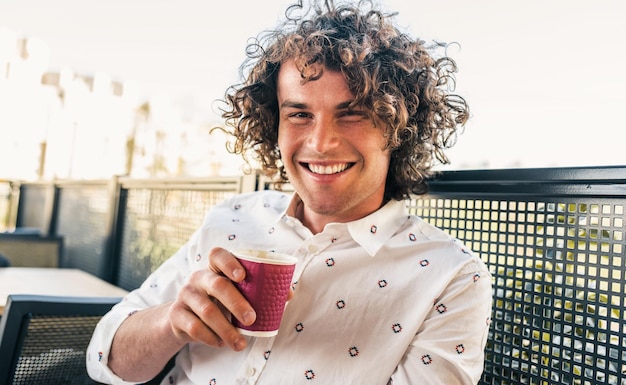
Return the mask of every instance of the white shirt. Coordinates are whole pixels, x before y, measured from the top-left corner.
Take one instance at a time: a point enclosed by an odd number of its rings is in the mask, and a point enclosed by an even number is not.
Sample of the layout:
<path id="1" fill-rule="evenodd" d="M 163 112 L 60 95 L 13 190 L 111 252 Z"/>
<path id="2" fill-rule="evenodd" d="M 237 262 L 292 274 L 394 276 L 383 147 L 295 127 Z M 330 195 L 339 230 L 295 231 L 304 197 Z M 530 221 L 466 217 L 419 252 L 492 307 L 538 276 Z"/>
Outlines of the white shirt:
<path id="1" fill-rule="evenodd" d="M 135 311 L 174 299 L 178 291 L 192 272 L 207 267 L 209 249 L 218 246 L 228 249 L 258 248 L 293 254 L 299 259 L 293 279 L 294 298 L 287 304 L 278 335 L 274 337 L 249 337 L 247 348 L 240 352 L 191 343 L 177 354 L 176 366 L 162 384 L 207 384 L 211 385 L 242 384 L 272 385 L 285 384 L 422 384 L 476 384 L 481 376 L 491 311 L 491 277 L 484 263 L 460 242 L 416 216 L 410 216 L 403 201 L 391 201 L 374 213 L 354 222 L 328 224 L 322 232 L 314 235 L 293 216 L 300 197 L 274 191 L 262 191 L 235 197 L 213 208 L 207 215 L 202 226 L 180 250 L 153 273 L 140 288 L 132 292 L 102 319 L 95 331 L 87 353 L 87 364 L 90 375 L 100 382 L 126 384 L 107 368 L 107 359 L 115 331 L 125 318 Z"/>

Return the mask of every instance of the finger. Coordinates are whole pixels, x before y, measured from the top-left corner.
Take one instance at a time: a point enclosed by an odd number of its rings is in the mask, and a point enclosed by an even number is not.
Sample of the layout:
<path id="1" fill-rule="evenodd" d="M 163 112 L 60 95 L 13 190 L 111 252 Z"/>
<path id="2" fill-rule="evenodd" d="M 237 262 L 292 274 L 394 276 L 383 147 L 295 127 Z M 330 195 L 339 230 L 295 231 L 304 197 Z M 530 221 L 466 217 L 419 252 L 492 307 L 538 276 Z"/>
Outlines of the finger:
<path id="1" fill-rule="evenodd" d="M 240 350 L 245 347 L 246 341 L 232 324 L 228 312 L 216 301 L 210 300 L 208 301 L 204 301 L 202 307 L 196 309 L 194 312 L 201 322 L 199 323 L 210 329 L 211 332 L 215 334 L 221 343 L 228 346 L 234 350 Z M 197 331 L 203 333 L 202 329 Z"/>
<path id="2" fill-rule="evenodd" d="M 294 292 L 293 288 L 290 288 L 289 292 L 288 293 L 287 301 L 290 301 L 294 296 Z"/>
<path id="3" fill-rule="evenodd" d="M 204 289 L 208 295 L 214 298 L 231 314 L 245 324 L 248 325 L 252 324 L 256 318 L 256 314 L 252 307 L 242 294 L 235 286 L 231 280 L 226 277 L 214 275 L 207 279 L 204 279 L 202 283 Z"/>
<path id="4" fill-rule="evenodd" d="M 253 323 L 256 316 L 253 309 L 229 278 L 218 274 L 209 269 L 195 271 L 191 276 L 188 283 L 181 290 L 179 297 L 198 319 L 199 323 L 206 327 L 228 346 L 235 350 L 240 350 L 245 347 L 246 341 L 232 324 L 230 320 L 232 314 L 248 325 Z M 189 329 L 188 333 L 193 333 L 194 338 L 207 338 L 207 342 L 211 340 L 211 336 L 207 336 L 202 329 L 196 329 L 196 324 L 184 326 Z"/>
<path id="5" fill-rule="evenodd" d="M 245 325 L 251 325 L 256 319 L 256 313 L 252 307 L 237 288 L 229 281 L 222 280 L 214 278 L 204 282 L 210 285 L 206 289 L 207 293 L 215 298 L 235 317 Z M 233 254 L 222 248 L 213 248 L 209 254 L 209 260 L 210 270 L 223 274 L 232 281 L 239 282 L 245 278 L 245 270 Z"/>
<path id="6" fill-rule="evenodd" d="M 215 272 L 223 274 L 234 282 L 241 282 L 245 277 L 245 270 L 236 258 L 235 256 L 225 249 L 217 247 L 210 250 L 209 255 L 209 268 Z"/>
<path id="7" fill-rule="evenodd" d="M 170 308 L 169 314 L 168 314 L 173 331 L 176 336 L 189 342 L 201 342 L 210 346 L 221 347 L 225 345 L 224 341 L 215 333 L 187 306 L 179 302 L 175 302 Z"/>
<path id="8" fill-rule="evenodd" d="M 246 345 L 246 341 L 232 324 L 230 321 L 230 314 L 218 300 L 207 295 L 201 287 L 190 284 L 185 286 L 181 291 L 179 295 L 179 300 L 173 309 L 178 310 L 176 315 L 171 316 L 174 324 L 193 341 L 197 341 L 205 343 L 212 346 L 220 346 L 228 345 L 232 349 L 238 351 L 244 349 Z M 190 282 L 198 279 L 197 277 L 205 275 L 200 272 L 195 272 Z M 218 279 L 230 282 L 227 278 L 219 275 Z"/>

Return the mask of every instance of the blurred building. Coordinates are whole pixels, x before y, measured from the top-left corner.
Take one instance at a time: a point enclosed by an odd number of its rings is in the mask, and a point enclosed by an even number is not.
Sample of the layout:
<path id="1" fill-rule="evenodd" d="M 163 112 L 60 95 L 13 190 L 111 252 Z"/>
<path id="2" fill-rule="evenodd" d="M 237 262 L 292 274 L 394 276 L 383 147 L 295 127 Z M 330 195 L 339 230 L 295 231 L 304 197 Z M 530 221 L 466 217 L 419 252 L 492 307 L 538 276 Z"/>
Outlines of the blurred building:
<path id="1" fill-rule="evenodd" d="M 68 68 L 57 71 L 49 70 L 50 48 L 41 39 L 20 37 L 15 31 L 0 27 L 0 179 L 97 179 L 120 175 L 139 177 L 202 176 L 234 175 L 241 172 L 241 160 L 225 151 L 225 137 L 219 133 L 210 134 L 210 130 L 216 123 L 183 117 L 181 109 L 164 96 L 140 100 L 137 86 L 131 82 L 114 80 L 104 73 L 79 74 Z"/>

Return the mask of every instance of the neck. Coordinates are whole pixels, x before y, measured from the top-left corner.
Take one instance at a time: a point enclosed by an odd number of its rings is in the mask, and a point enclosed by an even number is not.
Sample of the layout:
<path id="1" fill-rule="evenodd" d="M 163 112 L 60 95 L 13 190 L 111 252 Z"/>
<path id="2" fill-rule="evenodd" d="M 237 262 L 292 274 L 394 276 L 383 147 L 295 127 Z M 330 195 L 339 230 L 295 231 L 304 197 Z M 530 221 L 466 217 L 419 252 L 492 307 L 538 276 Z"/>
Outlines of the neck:
<path id="1" fill-rule="evenodd" d="M 342 216 L 320 214 L 309 208 L 307 208 L 301 199 L 296 205 L 294 211 L 294 216 L 301 221 L 302 224 L 310 230 L 313 234 L 317 234 L 323 231 L 324 227 L 331 222 L 344 223 L 354 221 L 362 218 L 381 208 L 389 200 L 384 200 L 376 207 L 366 213 L 361 212 L 359 213 L 352 213 L 352 215 L 340 215 Z"/>

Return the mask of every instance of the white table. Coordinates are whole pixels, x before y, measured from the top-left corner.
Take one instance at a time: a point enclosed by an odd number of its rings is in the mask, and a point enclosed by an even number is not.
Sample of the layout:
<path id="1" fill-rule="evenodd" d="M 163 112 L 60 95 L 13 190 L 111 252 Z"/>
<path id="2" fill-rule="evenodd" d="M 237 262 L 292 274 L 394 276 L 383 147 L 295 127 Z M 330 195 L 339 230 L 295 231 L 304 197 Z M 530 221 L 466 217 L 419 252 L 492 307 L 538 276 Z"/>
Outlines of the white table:
<path id="1" fill-rule="evenodd" d="M 0 269 L 0 316 L 4 310 L 9 294 L 27 294 L 73 296 L 114 297 L 121 297 L 127 294 L 127 291 L 84 271 L 77 269 L 43 268 L 9 267 Z"/>

